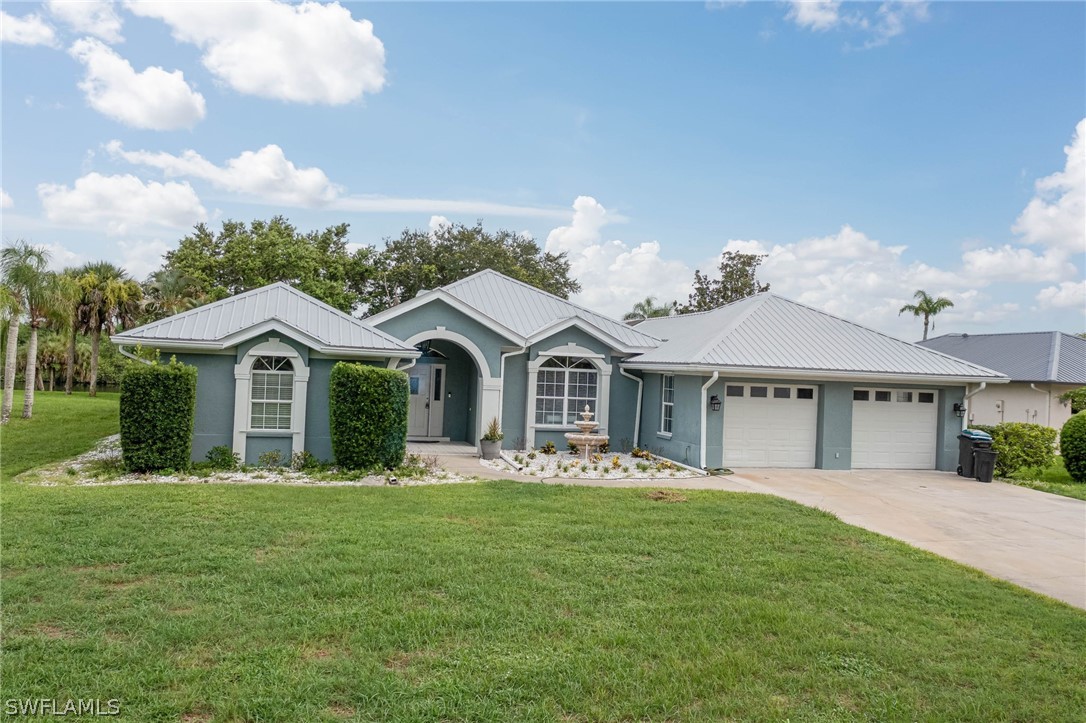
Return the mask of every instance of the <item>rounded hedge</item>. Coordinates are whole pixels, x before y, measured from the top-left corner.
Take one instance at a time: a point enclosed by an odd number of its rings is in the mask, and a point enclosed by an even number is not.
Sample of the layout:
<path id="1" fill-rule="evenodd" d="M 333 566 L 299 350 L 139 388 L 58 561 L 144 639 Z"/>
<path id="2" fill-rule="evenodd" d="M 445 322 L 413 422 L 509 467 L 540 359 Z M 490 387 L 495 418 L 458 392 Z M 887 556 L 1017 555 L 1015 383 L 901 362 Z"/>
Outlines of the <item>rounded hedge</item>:
<path id="1" fill-rule="evenodd" d="M 134 364 L 127 369 L 122 377 L 119 406 L 122 459 L 126 469 L 136 472 L 147 472 L 168 469 L 185 469 L 190 463 L 196 399 L 197 369 L 172 360 L 167 364 Z"/>
<path id="2" fill-rule="evenodd" d="M 349 469 L 394 468 L 402 464 L 406 451 L 409 389 L 407 375 L 399 371 L 340 361 L 331 370 L 329 385 L 330 429 L 333 455 L 338 466 Z"/>
<path id="3" fill-rule="evenodd" d="M 1086 484 L 1086 411 L 1082 411 L 1071 417 L 1063 426 L 1060 436 L 1060 448 L 1066 469 L 1074 481 Z"/>

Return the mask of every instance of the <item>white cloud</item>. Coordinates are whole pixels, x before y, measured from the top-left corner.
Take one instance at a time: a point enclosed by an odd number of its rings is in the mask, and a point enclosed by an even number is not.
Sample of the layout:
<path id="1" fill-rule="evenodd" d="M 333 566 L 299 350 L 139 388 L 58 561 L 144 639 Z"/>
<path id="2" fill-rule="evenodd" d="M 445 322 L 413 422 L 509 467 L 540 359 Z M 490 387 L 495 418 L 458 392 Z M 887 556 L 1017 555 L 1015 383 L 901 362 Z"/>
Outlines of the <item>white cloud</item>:
<path id="1" fill-rule="evenodd" d="M 52 27 L 36 14 L 32 14 L 20 17 L 13 16 L 0 10 L 0 42 L 31 46 L 35 45 L 56 46 L 55 32 Z"/>
<path id="2" fill-rule="evenodd" d="M 171 183 L 144 182 L 132 175 L 105 176 L 92 172 L 76 180 L 73 186 L 43 183 L 36 188 L 48 219 L 54 223 L 104 229 L 106 233 L 121 236 L 137 229 L 157 226 L 162 227 L 183 228 L 207 219 L 207 213 L 189 183 Z"/>
<path id="3" fill-rule="evenodd" d="M 335 199 L 340 191 L 320 168 L 299 168 L 286 158 L 281 148 L 273 143 L 256 151 L 246 151 L 219 167 L 192 150 L 187 150 L 178 156 L 163 152 L 137 151 L 125 151 L 120 141 L 113 140 L 105 146 L 109 153 L 130 163 L 159 169 L 168 177 L 182 176 L 202 179 L 221 189 L 253 197 L 261 201 L 309 207 L 324 205 Z"/>
<path id="4" fill-rule="evenodd" d="M 893 38 L 905 33 L 907 21 L 914 20 L 920 22 L 928 20 L 928 3 L 919 1 L 907 0 L 903 2 L 883 2 L 877 10 L 874 22 L 864 24 L 864 28 L 870 28 L 871 37 L 863 46 L 868 49 L 886 44 Z"/>
<path id="5" fill-rule="evenodd" d="M 1042 289 L 1035 298 L 1042 309 L 1056 309 L 1060 308 L 1075 309 L 1081 312 L 1086 312 L 1086 282 L 1080 281 L 1065 281 L 1058 285 Z"/>
<path id="6" fill-rule="evenodd" d="M 840 21 L 839 10 L 840 0 L 793 0 L 786 17 L 802 27 L 817 31 L 824 31 L 835 27 Z"/>
<path id="7" fill-rule="evenodd" d="M 5 209 L 14 207 L 14 203 L 12 198 L 7 192 L 0 188 L 0 208 Z"/>
<path id="8" fill-rule="evenodd" d="M 79 84 L 89 105 L 101 113 L 132 127 L 157 130 L 170 130 L 191 127 L 205 116 L 205 98 L 187 84 L 181 71 L 168 72 L 154 65 L 137 74 L 129 62 L 99 40 L 85 38 L 73 43 L 69 53 L 86 67 L 85 77 Z"/>
<path id="9" fill-rule="evenodd" d="M 451 226 L 449 219 L 444 216 L 438 215 L 434 215 L 430 217 L 429 226 L 430 234 L 434 234 L 443 227 Z"/>
<path id="10" fill-rule="evenodd" d="M 159 19 L 168 24 L 176 40 L 194 44 L 203 50 L 202 62 L 211 73 L 235 90 L 250 95 L 303 103 L 339 105 L 356 100 L 364 94 L 379 92 L 385 84 L 385 53 L 383 43 L 374 35 L 371 21 L 352 19 L 349 10 L 334 2 L 328 5 L 308 1 L 295 5 L 267 0 L 251 0 L 247 2 L 134 2 L 130 0 L 126 5 L 134 14 Z"/>
<path id="11" fill-rule="evenodd" d="M 580 195 L 574 203 L 570 225 L 556 228 L 549 233 L 545 243 L 545 250 L 554 253 L 567 252 L 571 265 L 571 275 L 580 282 L 582 289 L 573 299 L 594 310 L 619 318 L 647 295 L 655 295 L 659 302 L 685 301 L 690 291 L 693 272 L 684 262 L 662 258 L 660 244 L 654 240 L 631 246 L 620 240 L 603 241 L 602 227 L 623 218 L 608 210 L 592 197 Z"/>
<path id="12" fill-rule="evenodd" d="M 93 35 L 108 43 L 118 43 L 124 40 L 121 31 L 123 23 L 115 8 L 115 4 L 110 0 L 48 0 L 46 6 L 50 13 L 77 33 Z"/>
<path id="13" fill-rule="evenodd" d="M 967 251 L 962 255 L 963 273 L 974 279 L 979 284 L 986 284 L 998 281 L 1031 282 L 1053 282 L 1073 276 L 1077 270 L 1063 251 L 1051 250 L 1042 254 L 1037 254 L 1026 248 L 1005 245 L 998 248 L 985 248 Z"/>
<path id="14" fill-rule="evenodd" d="M 1037 244 L 1075 254 L 1086 252 L 1086 118 L 1077 124 L 1070 146 L 1064 148 L 1067 158 L 1064 169 L 1037 181 L 1035 185 L 1036 194 L 1015 222 L 1013 231 L 1021 235 L 1024 243 Z"/>
<path id="15" fill-rule="evenodd" d="M 120 263 L 131 276 L 138 280 L 143 280 L 162 266 L 164 254 L 175 247 L 159 239 L 151 240 L 124 240 L 116 242 L 120 253 Z"/>
<path id="16" fill-rule="evenodd" d="M 72 251 L 60 244 L 54 243 L 43 245 L 49 255 L 49 268 L 54 271 L 61 271 L 66 268 L 79 266 L 89 261 L 90 258 L 80 253 Z"/>
<path id="17" fill-rule="evenodd" d="M 328 209 L 357 213 L 400 213 L 423 214 L 449 214 L 463 216 L 486 217 L 548 218 L 553 219 L 568 217 L 568 212 L 561 209 L 533 206 L 525 206 L 506 204 L 488 201 L 415 198 L 401 198 L 371 195 L 357 195 L 338 198 L 329 205 Z"/>

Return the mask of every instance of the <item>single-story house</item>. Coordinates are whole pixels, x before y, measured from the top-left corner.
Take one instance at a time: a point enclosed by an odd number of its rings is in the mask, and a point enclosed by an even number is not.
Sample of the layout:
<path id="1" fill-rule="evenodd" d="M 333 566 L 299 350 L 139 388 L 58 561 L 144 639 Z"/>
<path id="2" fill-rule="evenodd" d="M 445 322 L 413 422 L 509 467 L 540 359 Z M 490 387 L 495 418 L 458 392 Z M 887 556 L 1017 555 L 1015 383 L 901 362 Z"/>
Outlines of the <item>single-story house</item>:
<path id="1" fill-rule="evenodd" d="M 704 313 L 653 319 L 631 326 L 491 270 L 485 270 L 359 321 L 282 284 L 275 284 L 115 335 L 117 345 L 153 347 L 199 368 L 194 459 L 201 459 L 212 446 L 226 444 L 251 462 L 266 449 L 308 450 L 320 459 L 331 459 L 327 397 L 328 374 L 335 361 L 347 359 L 404 370 L 410 379 L 409 440 L 478 443 L 491 418 L 500 420 L 506 448 L 540 447 L 549 441 L 563 449 L 577 415 L 587 405 L 615 449 L 638 446 L 695 468 L 760 467 L 954 469 L 967 389 L 1008 382 L 1007 377 L 980 365 L 899 340 L 767 292 Z"/>
<path id="2" fill-rule="evenodd" d="M 967 386 L 1007 382 L 1006 377 L 982 366 L 901 341 L 768 292 L 708 312 L 647 320 L 632 327 L 488 269 L 417 297 L 367 319 L 374 327 L 425 351 L 413 368 L 411 438 L 477 441 L 488 420 L 498 417 L 505 432 L 505 448 L 538 447 L 550 441 L 562 448 L 578 412 L 587 404 L 615 448 L 633 444 L 694 467 L 773 467 L 955 469 Z"/>
<path id="3" fill-rule="evenodd" d="M 198 369 L 196 409 L 192 459 L 201 462 L 212 447 L 226 445 L 251 465 L 262 453 L 278 449 L 287 461 L 294 452 L 307 450 L 320 459 L 332 459 L 328 403 L 329 373 L 336 362 L 346 360 L 395 369 L 421 356 L 418 350 L 283 283 L 275 283 L 113 335 L 112 340 L 128 356 L 133 352 L 125 347 L 152 349 Z"/>
<path id="4" fill-rule="evenodd" d="M 1086 339 L 1062 332 L 1053 331 L 997 334 L 947 334 L 920 342 L 921 346 L 973 362 L 998 371 L 1010 378 L 1010 384 L 973 389 L 968 401 L 968 421 L 972 424 L 994 425 L 1004 422 L 1029 422 L 1060 429 L 1071 416 L 1070 403 L 1059 399 L 1067 392 L 1086 385 Z"/>

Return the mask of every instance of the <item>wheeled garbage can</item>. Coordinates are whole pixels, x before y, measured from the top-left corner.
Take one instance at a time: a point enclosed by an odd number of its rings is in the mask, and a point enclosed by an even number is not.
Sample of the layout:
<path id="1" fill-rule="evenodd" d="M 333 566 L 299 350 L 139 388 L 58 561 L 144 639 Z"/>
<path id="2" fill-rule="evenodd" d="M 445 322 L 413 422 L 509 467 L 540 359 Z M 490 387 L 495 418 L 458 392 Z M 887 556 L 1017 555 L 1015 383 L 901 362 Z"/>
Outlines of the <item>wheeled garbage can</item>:
<path id="1" fill-rule="evenodd" d="M 975 469 L 975 477 L 978 481 L 986 483 L 992 482 L 994 475 L 994 469 L 998 453 L 991 449 L 978 449 L 974 451 Z"/>
<path id="2" fill-rule="evenodd" d="M 980 430 L 964 429 L 958 437 L 959 441 L 959 456 L 957 472 L 960 476 L 971 478 L 975 477 L 974 454 L 976 450 L 990 450 L 992 446 L 992 439 L 990 435 Z"/>

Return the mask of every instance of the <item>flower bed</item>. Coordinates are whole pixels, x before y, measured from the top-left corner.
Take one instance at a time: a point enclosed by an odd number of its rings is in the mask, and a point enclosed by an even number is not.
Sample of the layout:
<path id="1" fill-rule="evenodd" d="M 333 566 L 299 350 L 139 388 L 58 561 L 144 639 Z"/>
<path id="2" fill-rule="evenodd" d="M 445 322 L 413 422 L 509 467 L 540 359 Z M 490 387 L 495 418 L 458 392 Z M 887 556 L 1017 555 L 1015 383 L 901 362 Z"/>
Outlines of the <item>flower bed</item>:
<path id="1" fill-rule="evenodd" d="M 484 466 L 501 471 L 513 470 L 525 475 L 550 478 L 615 479 L 634 479 L 685 478 L 701 476 L 698 472 L 642 450 L 635 449 L 632 453 L 621 453 L 593 454 L 586 463 L 583 453 L 573 454 L 566 452 L 547 454 L 540 450 L 505 451 L 502 456 L 510 458 L 522 469 L 517 469 L 504 459 L 481 462 Z"/>

